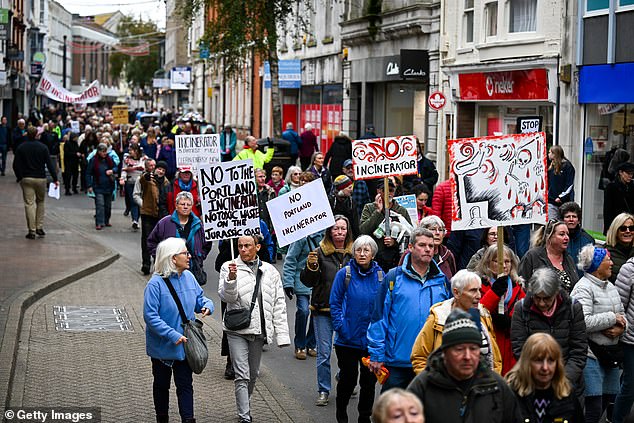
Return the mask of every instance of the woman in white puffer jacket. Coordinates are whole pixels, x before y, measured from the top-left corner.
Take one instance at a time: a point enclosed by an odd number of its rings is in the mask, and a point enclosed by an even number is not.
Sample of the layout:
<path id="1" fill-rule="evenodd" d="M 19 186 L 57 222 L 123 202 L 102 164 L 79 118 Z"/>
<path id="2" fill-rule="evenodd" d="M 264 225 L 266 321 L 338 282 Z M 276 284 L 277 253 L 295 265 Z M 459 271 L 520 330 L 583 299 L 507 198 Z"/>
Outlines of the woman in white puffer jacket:
<path id="1" fill-rule="evenodd" d="M 235 373 L 235 392 L 238 414 L 241 423 L 251 422 L 250 399 L 259 371 L 263 344 L 272 344 L 274 335 L 279 347 L 290 345 L 290 341 L 284 292 L 279 273 L 272 265 L 259 260 L 257 252 L 261 246 L 255 236 L 243 236 L 238 239 L 239 258 L 222 264 L 219 281 L 219 297 L 228 304 L 226 313 L 236 309 L 250 308 L 257 280 L 256 275 L 261 274 L 257 297 L 251 313 L 251 319 L 248 327 L 238 330 L 228 330 L 223 321 L 223 328 L 227 335 L 232 363 Z"/>

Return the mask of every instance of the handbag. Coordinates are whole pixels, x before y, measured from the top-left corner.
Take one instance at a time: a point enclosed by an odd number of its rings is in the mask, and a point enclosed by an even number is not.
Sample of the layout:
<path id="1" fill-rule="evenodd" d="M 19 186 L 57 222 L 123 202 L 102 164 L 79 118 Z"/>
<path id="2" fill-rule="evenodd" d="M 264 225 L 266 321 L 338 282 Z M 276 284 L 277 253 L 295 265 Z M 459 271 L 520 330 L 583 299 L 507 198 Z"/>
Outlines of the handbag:
<path id="1" fill-rule="evenodd" d="M 185 355 L 188 363 L 190 367 L 195 374 L 200 374 L 204 369 L 208 360 L 208 347 L 206 342 L 206 338 L 202 330 L 203 324 L 200 320 L 196 319 L 191 320 L 187 319 L 180 300 L 171 282 L 168 278 L 163 278 L 177 306 L 182 321 L 183 331 L 183 335 L 187 338 L 187 342 L 184 343 Z"/>
<path id="2" fill-rule="evenodd" d="M 601 345 L 593 341 L 588 339 L 588 345 L 600 364 L 603 366 L 610 368 L 614 368 L 621 367 L 624 357 L 623 349 L 620 344 L 608 345 Z"/>
<path id="3" fill-rule="evenodd" d="M 227 310 L 225 313 L 223 321 L 227 330 L 235 331 L 245 329 L 249 327 L 251 320 L 251 315 L 254 308 L 258 293 L 261 279 L 262 272 L 259 266 L 258 267 L 256 278 L 256 283 L 251 302 L 250 308 L 243 308 Z"/>

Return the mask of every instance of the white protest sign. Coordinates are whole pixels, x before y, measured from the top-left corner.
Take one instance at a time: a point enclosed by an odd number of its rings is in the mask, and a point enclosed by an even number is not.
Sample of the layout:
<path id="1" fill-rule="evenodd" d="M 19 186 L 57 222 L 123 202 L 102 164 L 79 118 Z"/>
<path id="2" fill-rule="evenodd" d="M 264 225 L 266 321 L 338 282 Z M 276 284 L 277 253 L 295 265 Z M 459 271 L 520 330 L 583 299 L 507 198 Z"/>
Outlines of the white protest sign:
<path id="1" fill-rule="evenodd" d="M 415 225 L 418 221 L 418 211 L 416 201 L 416 197 L 413 193 L 408 195 L 405 195 L 397 197 L 394 197 L 394 200 L 400 205 L 406 209 L 410 217 L 411 220 Z"/>
<path id="2" fill-rule="evenodd" d="M 452 230 L 460 230 L 533 223 L 545 224 L 547 220 L 547 196 L 546 147 L 545 134 L 541 133 L 532 133 L 452 140 L 448 142 L 452 180 Z"/>
<path id="3" fill-rule="evenodd" d="M 329 227 L 333 226 L 335 222 L 329 202 L 321 178 L 291 191 L 266 203 L 276 233 L 279 246 L 284 246 Z"/>
<path id="4" fill-rule="evenodd" d="M 352 143 L 352 156 L 354 176 L 354 180 L 372 179 L 400 175 L 408 175 L 417 173 L 417 157 L 416 138 L 413 136 L 398 136 L 398 137 L 355 140 Z"/>
<path id="5" fill-rule="evenodd" d="M 198 169 L 198 180 L 202 211 L 201 219 L 203 223 L 205 238 L 208 241 L 227 239 L 260 234 L 259 209 L 257 195 L 257 188 L 252 160 L 244 160 L 213 164 L 201 165 Z"/>
<path id="6" fill-rule="evenodd" d="M 45 70 L 36 88 L 36 93 L 45 95 L 49 98 L 62 103 L 94 103 L 101 100 L 101 91 L 100 84 L 98 80 L 93 81 L 85 90 L 78 94 L 70 92 L 57 81 L 49 76 Z"/>
<path id="7" fill-rule="evenodd" d="M 202 134 L 200 135 L 176 135 L 175 143 L 176 161 L 177 167 L 187 166 L 191 166 L 194 170 L 204 164 L 219 163 L 220 159 L 219 134 Z"/>
<path id="8" fill-rule="evenodd" d="M 71 121 L 71 131 L 74 133 L 80 133 L 80 122 L 78 121 Z"/>

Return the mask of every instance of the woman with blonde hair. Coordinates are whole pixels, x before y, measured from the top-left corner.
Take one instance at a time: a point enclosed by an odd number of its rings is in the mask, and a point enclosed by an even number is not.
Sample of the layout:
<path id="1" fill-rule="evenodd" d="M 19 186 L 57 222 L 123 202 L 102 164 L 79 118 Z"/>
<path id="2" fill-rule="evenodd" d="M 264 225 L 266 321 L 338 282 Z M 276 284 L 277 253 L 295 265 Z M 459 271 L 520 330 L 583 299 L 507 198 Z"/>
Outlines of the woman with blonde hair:
<path id="1" fill-rule="evenodd" d="M 634 256 L 633 242 L 634 240 L 634 215 L 627 213 L 620 213 L 613 220 L 607 232 L 605 246 L 608 251 L 613 262 L 612 273 L 608 280 L 615 282 L 621 267 L 628 259 Z"/>
<path id="2" fill-rule="evenodd" d="M 422 404 L 417 396 L 411 392 L 398 388 L 394 388 L 387 391 L 380 396 L 375 404 L 372 414 L 372 420 L 376 423 L 398 423 L 402 422 L 413 423 L 424 423 L 425 421 Z"/>
<path id="3" fill-rule="evenodd" d="M 529 337 L 524 345 L 519 359 L 513 368 L 506 376 L 506 380 L 510 387 L 516 395 L 522 416 L 522 421 L 548 423 L 557 422 L 582 423 L 584 419 L 583 413 L 580 403 L 573 394 L 572 386 L 566 375 L 561 350 L 556 340 L 550 335 L 546 333 L 535 333 Z"/>

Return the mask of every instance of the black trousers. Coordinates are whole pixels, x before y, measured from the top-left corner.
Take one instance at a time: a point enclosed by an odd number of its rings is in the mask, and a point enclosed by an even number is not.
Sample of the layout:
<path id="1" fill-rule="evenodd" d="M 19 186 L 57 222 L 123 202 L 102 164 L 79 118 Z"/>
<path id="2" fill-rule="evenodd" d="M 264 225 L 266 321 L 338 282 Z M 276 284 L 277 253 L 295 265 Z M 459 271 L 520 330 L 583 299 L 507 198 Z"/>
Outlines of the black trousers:
<path id="1" fill-rule="evenodd" d="M 335 352 L 336 352 L 339 370 L 339 379 L 336 389 L 336 415 L 338 423 L 348 423 L 347 408 L 351 397 L 358 380 L 360 387 L 358 403 L 358 423 L 370 423 L 370 419 L 372 411 L 375 393 L 376 377 L 360 360 L 370 354 L 367 351 L 359 349 L 335 345 Z"/>
<path id="2" fill-rule="evenodd" d="M 147 243 L 147 238 L 158 222 L 158 218 L 147 215 L 141 214 L 141 238 L 142 260 L 142 264 L 143 268 L 147 268 L 148 272 L 151 264 L 151 258 L 148 250 Z"/>
<path id="3" fill-rule="evenodd" d="M 79 172 L 78 163 L 72 164 L 65 164 L 65 170 L 63 173 L 63 178 L 65 191 L 69 192 L 73 191 L 76 192 L 78 187 L 77 185 L 78 183 Z"/>

